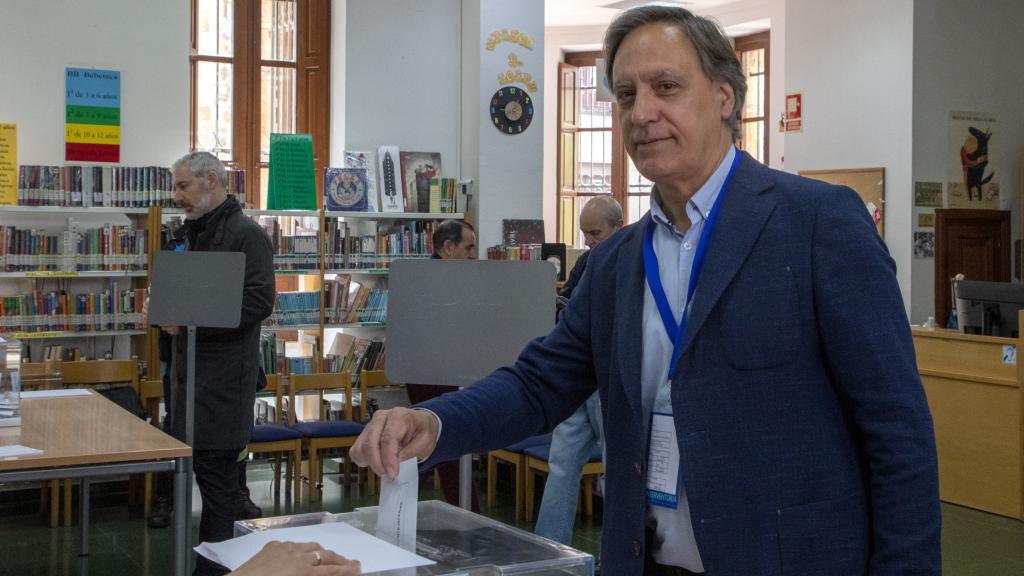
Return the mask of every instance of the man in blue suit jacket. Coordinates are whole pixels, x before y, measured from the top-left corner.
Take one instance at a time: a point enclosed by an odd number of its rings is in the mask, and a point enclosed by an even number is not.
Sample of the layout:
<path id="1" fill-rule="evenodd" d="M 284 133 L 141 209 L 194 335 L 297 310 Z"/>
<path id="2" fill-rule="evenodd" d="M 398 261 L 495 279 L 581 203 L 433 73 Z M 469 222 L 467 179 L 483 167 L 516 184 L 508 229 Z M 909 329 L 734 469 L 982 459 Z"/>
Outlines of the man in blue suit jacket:
<path id="1" fill-rule="evenodd" d="M 934 435 L 893 264 L 859 197 L 850 190 L 770 170 L 734 148 L 745 91 L 744 77 L 728 41 L 717 26 L 682 9 L 645 6 L 625 12 L 609 27 L 605 41 L 607 72 L 617 102 L 625 147 L 641 173 L 654 182 L 651 213 L 593 249 L 587 270 L 554 331 L 528 345 L 513 367 L 503 368 L 463 391 L 421 405 L 424 410 L 378 412 L 353 449 L 354 460 L 393 477 L 402 458 L 419 457 L 430 463 L 501 447 L 558 424 L 597 387 L 603 408 L 607 458 L 601 572 L 612 575 L 705 573 L 711 576 L 827 575 L 938 575 L 940 571 L 940 516 Z"/>

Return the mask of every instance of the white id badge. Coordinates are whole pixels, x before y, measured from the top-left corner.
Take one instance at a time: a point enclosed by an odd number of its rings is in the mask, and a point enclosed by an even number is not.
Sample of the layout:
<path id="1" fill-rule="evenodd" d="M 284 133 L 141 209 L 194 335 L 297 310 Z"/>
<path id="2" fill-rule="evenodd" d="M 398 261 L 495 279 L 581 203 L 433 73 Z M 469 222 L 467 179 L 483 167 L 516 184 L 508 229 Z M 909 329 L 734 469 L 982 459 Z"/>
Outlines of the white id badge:
<path id="1" fill-rule="evenodd" d="M 652 413 L 648 451 L 647 490 L 647 499 L 648 505 L 657 506 L 674 509 L 678 507 L 679 461 L 679 454 L 674 422 L 672 415 L 664 413 Z"/>

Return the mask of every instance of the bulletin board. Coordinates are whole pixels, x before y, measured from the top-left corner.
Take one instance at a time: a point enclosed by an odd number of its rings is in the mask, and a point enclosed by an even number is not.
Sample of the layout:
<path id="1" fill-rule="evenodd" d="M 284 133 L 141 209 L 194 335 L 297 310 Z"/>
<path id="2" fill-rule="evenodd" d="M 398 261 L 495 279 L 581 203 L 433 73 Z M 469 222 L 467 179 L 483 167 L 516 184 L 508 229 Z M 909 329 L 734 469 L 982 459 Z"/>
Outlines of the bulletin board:
<path id="1" fill-rule="evenodd" d="M 812 170 L 798 171 L 799 175 L 836 185 L 847 186 L 857 192 L 864 202 L 875 222 L 877 231 L 880 236 L 884 237 L 885 168 L 846 169 L 824 170 Z"/>

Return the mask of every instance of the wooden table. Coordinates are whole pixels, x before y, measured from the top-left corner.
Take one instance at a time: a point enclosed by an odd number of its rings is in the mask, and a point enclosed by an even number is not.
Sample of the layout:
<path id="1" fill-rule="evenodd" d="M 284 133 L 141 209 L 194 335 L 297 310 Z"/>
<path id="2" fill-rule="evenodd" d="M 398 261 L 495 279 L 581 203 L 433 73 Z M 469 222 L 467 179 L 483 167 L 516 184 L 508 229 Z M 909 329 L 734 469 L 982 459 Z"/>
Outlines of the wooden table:
<path id="1" fill-rule="evenodd" d="M 136 417 L 99 394 L 88 390 L 88 395 L 22 399 L 22 427 L 0 428 L 0 445 L 18 444 L 43 451 L 41 455 L 0 458 L 0 482 L 26 481 L 77 478 L 81 478 L 81 555 L 88 555 L 89 478 L 151 472 L 174 471 L 175 491 L 175 575 L 184 576 L 188 572 L 190 540 L 188 521 L 191 515 L 185 512 L 185 470 L 191 463 L 191 448 Z"/>

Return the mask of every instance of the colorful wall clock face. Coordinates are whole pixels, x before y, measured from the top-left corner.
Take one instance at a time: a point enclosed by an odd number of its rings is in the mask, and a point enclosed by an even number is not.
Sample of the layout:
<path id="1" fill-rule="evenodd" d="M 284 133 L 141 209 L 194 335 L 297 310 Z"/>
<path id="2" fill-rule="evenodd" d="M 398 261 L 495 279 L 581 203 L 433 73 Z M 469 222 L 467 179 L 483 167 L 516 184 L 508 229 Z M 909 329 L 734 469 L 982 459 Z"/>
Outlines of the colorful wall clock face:
<path id="1" fill-rule="evenodd" d="M 521 133 L 526 130 L 532 120 L 534 112 L 533 101 L 526 91 L 521 88 L 513 86 L 500 88 L 493 96 L 490 105 L 490 115 L 496 129 L 503 133 L 513 135 Z"/>

